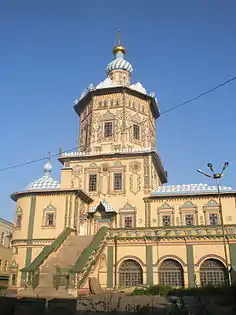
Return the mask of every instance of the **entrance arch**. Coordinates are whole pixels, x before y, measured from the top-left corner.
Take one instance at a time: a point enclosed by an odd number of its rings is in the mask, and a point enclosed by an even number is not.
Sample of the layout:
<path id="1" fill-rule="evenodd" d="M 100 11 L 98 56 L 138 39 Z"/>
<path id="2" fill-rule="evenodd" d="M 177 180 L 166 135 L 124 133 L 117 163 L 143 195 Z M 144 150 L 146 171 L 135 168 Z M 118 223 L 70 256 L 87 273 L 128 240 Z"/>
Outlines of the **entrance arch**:
<path id="1" fill-rule="evenodd" d="M 216 259 L 207 259 L 201 264 L 200 269 L 200 282 L 202 286 L 212 285 L 217 286 L 225 285 L 227 281 L 227 272 L 226 268 L 223 263 Z"/>
<path id="2" fill-rule="evenodd" d="M 175 287 L 183 287 L 184 285 L 184 274 L 182 265 L 177 261 L 173 259 L 165 259 L 161 264 L 159 268 L 159 284 L 163 285 L 167 285 Z"/>
<path id="3" fill-rule="evenodd" d="M 143 283 L 143 272 L 142 268 L 139 263 L 136 260 L 128 259 L 122 262 L 119 269 L 119 285 L 122 287 L 128 287 L 142 285 Z"/>

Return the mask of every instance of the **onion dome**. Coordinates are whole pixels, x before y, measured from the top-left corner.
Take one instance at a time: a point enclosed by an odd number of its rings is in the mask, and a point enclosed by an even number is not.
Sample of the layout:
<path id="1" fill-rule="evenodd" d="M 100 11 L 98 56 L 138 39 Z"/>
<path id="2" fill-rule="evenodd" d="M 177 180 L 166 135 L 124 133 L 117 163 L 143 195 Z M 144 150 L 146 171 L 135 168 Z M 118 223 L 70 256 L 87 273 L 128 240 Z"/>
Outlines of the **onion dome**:
<path id="1" fill-rule="evenodd" d="M 111 72 L 113 70 L 125 70 L 130 72 L 131 73 L 133 72 L 133 68 L 131 64 L 123 58 L 126 52 L 126 51 L 125 47 L 121 45 L 120 40 L 120 34 L 118 31 L 118 40 L 117 45 L 114 46 L 112 52 L 113 50 L 114 57 L 115 59 L 108 64 L 106 69 L 107 73 Z"/>
<path id="2" fill-rule="evenodd" d="M 39 190 L 52 189 L 59 188 L 59 182 L 55 180 L 51 177 L 52 166 L 49 159 L 48 160 L 44 166 L 44 175 L 40 178 L 32 182 L 27 186 L 25 190 Z"/>

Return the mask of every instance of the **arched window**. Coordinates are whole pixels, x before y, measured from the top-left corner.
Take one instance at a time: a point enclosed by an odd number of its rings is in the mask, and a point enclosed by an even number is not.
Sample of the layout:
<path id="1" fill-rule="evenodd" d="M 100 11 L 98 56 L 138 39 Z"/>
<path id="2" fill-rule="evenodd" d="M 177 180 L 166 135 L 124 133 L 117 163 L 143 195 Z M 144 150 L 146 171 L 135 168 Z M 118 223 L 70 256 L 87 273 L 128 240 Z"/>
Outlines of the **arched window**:
<path id="1" fill-rule="evenodd" d="M 164 285 L 175 286 L 180 287 L 184 286 L 184 278 L 183 269 L 180 263 L 177 261 L 173 259 L 165 259 L 161 264 L 159 268 L 159 284 Z"/>
<path id="2" fill-rule="evenodd" d="M 220 286 L 226 284 L 227 280 L 227 272 L 225 266 L 219 260 L 213 259 L 207 259 L 201 264 L 200 269 L 200 282 L 202 286 L 212 285 L 216 286 Z"/>
<path id="3" fill-rule="evenodd" d="M 130 260 L 125 260 L 121 265 L 119 269 L 119 285 L 122 287 L 126 287 L 137 286 L 143 284 L 143 273 L 142 269 L 140 265 L 137 261 L 129 259 Z"/>

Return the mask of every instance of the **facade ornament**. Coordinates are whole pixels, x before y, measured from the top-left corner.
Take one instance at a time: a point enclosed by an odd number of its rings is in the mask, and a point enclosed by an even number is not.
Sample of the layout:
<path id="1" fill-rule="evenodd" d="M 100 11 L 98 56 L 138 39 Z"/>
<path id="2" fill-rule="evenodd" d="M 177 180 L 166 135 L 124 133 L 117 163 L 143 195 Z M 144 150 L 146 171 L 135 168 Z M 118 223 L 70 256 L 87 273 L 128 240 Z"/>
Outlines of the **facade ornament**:
<path id="1" fill-rule="evenodd" d="M 129 163 L 129 168 L 131 172 L 136 172 L 134 173 L 141 171 L 141 163 L 137 161 L 133 161 Z"/>

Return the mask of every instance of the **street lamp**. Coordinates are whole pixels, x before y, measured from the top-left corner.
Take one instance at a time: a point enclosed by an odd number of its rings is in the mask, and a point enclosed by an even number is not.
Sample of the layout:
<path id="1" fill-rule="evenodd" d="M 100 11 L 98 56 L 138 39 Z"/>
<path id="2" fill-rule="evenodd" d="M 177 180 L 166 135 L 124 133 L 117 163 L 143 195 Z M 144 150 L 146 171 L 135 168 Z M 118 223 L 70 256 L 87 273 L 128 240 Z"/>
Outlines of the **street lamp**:
<path id="1" fill-rule="evenodd" d="M 221 223 L 223 239 L 224 249 L 226 266 L 228 278 L 228 284 L 230 280 L 228 268 L 228 259 L 226 243 L 226 238 L 224 225 L 222 209 L 222 204 L 220 188 L 220 179 L 224 176 L 224 172 L 227 167 L 228 167 L 229 163 L 227 162 L 225 162 L 220 173 L 215 173 L 215 172 L 211 163 L 206 164 L 212 173 L 212 175 L 209 174 L 204 172 L 203 171 L 198 169 L 197 171 L 205 176 L 216 180 L 216 184 L 217 188 L 219 203 L 219 211 Z"/>

